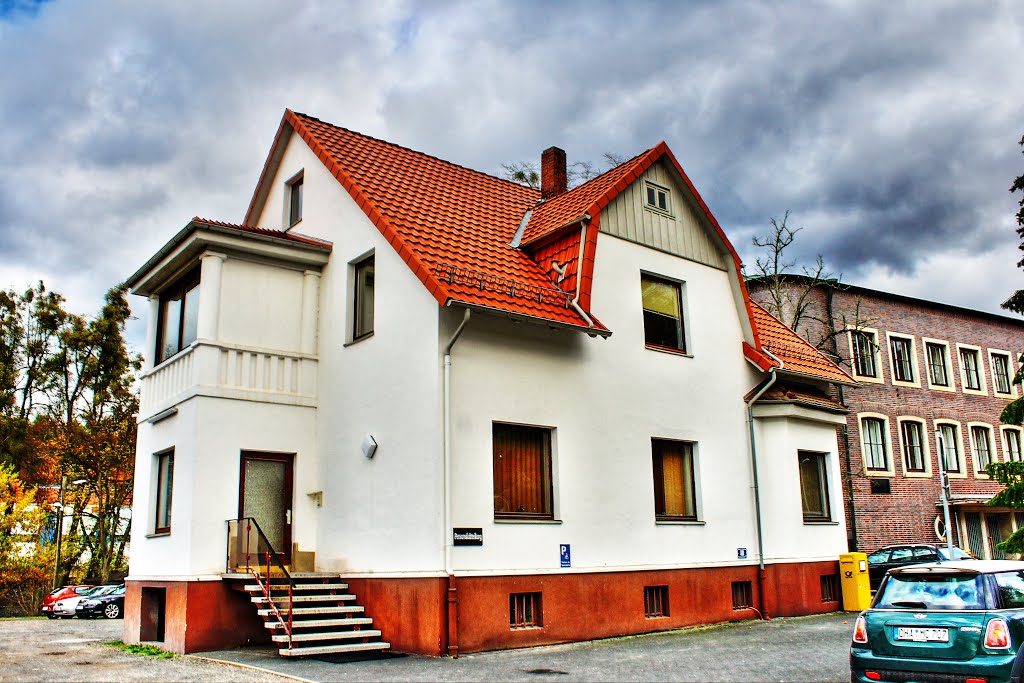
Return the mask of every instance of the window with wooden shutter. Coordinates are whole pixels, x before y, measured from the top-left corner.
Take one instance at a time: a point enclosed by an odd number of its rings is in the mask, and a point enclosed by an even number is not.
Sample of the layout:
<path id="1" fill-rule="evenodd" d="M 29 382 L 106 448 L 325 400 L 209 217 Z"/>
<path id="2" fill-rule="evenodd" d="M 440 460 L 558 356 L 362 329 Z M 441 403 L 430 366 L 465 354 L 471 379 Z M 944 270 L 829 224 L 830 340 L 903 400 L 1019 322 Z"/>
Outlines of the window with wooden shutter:
<path id="1" fill-rule="evenodd" d="M 655 508 L 656 520 L 697 520 L 692 443 L 659 439 L 652 439 Z"/>
<path id="2" fill-rule="evenodd" d="M 551 451 L 551 429 L 499 423 L 493 423 L 493 473 L 495 518 L 553 519 L 553 505 Z"/>

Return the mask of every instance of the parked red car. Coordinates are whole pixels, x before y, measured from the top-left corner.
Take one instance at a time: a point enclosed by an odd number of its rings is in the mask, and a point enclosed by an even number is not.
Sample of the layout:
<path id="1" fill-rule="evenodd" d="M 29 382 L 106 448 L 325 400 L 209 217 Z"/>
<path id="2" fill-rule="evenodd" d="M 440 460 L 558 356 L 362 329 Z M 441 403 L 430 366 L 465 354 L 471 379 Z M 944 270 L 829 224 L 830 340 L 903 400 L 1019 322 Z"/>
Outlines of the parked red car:
<path id="1" fill-rule="evenodd" d="M 41 607 L 41 613 L 49 618 L 55 618 L 53 614 L 53 605 L 60 600 L 78 595 L 82 595 L 96 587 L 85 585 L 69 585 L 56 589 L 44 597 Z"/>

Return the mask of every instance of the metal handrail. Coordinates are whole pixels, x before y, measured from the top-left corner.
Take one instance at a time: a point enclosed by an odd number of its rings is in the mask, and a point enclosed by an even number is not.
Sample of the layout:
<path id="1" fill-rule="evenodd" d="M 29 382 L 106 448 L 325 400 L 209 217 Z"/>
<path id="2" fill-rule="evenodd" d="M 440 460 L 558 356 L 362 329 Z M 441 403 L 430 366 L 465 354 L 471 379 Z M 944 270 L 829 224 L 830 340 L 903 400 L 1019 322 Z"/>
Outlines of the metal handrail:
<path id="1" fill-rule="evenodd" d="M 228 532 L 228 547 L 227 568 L 229 572 L 234 569 L 231 556 L 231 525 L 235 524 L 237 528 L 241 528 L 241 524 L 245 522 L 245 568 L 253 575 L 278 621 L 285 630 L 288 637 L 288 647 L 291 648 L 292 642 L 295 582 L 279 555 L 271 544 L 255 519 L 250 516 L 236 519 L 227 520 Z M 285 620 L 270 594 L 271 566 L 275 564 L 288 583 L 288 618 Z M 255 568 L 249 565 L 248 559 L 254 556 L 259 558 L 261 541 L 266 550 L 263 553 L 266 566 L 265 580 L 261 576 L 262 563 Z M 256 552 L 252 554 L 249 541 L 254 527 L 258 537 Z"/>

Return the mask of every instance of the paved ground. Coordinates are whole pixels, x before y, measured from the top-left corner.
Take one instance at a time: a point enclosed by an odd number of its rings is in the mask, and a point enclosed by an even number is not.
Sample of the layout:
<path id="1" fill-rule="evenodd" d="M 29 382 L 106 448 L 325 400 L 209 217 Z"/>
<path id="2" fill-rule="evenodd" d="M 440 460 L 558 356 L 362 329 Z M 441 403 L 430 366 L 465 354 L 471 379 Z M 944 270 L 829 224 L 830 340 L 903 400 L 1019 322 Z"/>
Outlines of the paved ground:
<path id="1" fill-rule="evenodd" d="M 124 653 L 102 643 L 120 638 L 120 621 L 94 621 L 0 620 L 0 681 L 99 680 L 236 681 L 284 681 L 270 672 L 307 681 L 558 681 L 753 681 L 836 682 L 849 680 L 848 656 L 853 614 L 829 615 L 756 622 L 567 645 L 461 656 L 457 660 L 408 656 L 336 663 L 311 659 L 286 660 L 266 648 L 245 648 L 163 660 Z"/>

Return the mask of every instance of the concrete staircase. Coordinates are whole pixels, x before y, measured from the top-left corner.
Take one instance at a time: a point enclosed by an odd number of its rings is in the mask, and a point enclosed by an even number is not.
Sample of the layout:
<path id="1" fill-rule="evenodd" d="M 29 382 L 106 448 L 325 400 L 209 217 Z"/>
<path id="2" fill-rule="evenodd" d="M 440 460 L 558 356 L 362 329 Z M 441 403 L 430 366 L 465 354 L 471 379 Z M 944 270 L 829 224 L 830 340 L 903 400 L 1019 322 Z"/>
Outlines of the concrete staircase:
<path id="1" fill-rule="evenodd" d="M 384 651 L 390 649 L 390 644 L 381 640 L 381 631 L 372 628 L 373 619 L 364 616 L 364 608 L 356 603 L 356 596 L 349 593 L 347 584 L 340 582 L 340 575 L 315 572 L 291 573 L 294 582 L 292 604 L 289 609 L 288 581 L 283 578 L 270 578 L 270 600 L 253 576 L 237 574 L 224 577 L 234 580 L 250 597 L 274 642 L 280 646 L 278 651 L 281 656 L 294 657 L 373 651 Z M 288 633 L 289 610 L 292 630 L 290 639 Z"/>

